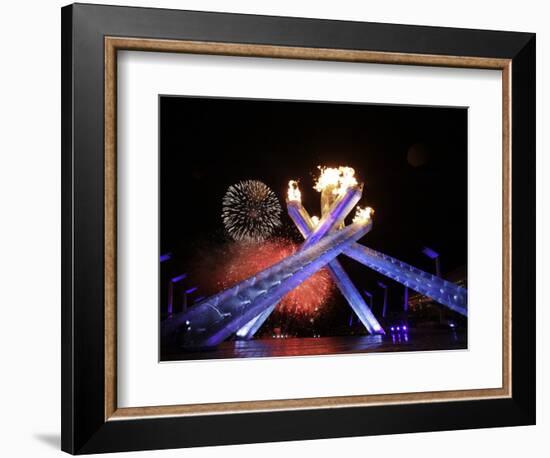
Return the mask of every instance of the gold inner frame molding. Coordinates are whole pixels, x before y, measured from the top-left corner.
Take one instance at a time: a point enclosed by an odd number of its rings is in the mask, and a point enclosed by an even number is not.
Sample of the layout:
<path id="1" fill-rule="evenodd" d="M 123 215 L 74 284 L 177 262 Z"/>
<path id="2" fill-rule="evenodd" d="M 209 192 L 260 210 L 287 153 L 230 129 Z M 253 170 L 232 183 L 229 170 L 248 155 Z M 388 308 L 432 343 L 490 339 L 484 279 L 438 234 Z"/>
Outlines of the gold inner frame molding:
<path id="1" fill-rule="evenodd" d="M 137 419 L 146 417 L 244 413 L 265 411 L 352 407 L 392 404 L 471 400 L 511 397 L 511 343 L 511 132 L 511 60 L 490 58 L 399 53 L 261 45 L 114 37 L 104 37 L 104 74 L 104 207 L 105 227 L 104 232 L 105 352 L 104 409 L 106 421 Z M 117 54 L 119 50 L 272 58 L 367 63 L 452 67 L 501 70 L 502 74 L 502 180 L 503 278 L 502 301 L 503 324 L 502 331 L 502 376 L 503 384 L 500 388 L 371 395 L 363 395 L 256 401 L 119 408 L 117 404 L 117 290 L 116 269 L 117 223 L 116 219 L 117 205 L 117 147 L 116 143 L 117 123 Z"/>

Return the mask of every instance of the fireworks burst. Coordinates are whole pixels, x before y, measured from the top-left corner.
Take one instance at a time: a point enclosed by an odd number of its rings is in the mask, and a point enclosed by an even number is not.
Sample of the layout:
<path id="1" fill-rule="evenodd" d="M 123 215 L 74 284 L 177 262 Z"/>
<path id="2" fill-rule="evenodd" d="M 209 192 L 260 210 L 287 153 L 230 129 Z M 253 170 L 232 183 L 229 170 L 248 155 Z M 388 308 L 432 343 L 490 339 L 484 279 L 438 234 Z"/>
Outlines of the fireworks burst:
<path id="1" fill-rule="evenodd" d="M 193 273 L 200 285 L 200 289 L 212 294 L 233 286 L 293 254 L 299 249 L 300 245 L 286 238 L 272 238 L 261 243 L 255 244 L 230 243 L 226 245 L 218 252 L 208 254 L 200 253 L 201 268 Z M 334 285 L 327 269 L 321 269 L 283 297 L 276 310 L 284 315 L 297 317 L 320 313 L 324 308 L 334 291 Z"/>
<path id="2" fill-rule="evenodd" d="M 278 199 L 273 191 L 263 182 L 255 180 L 246 180 L 230 186 L 222 199 L 222 220 L 229 235 L 236 241 L 263 241 L 272 234 L 275 228 L 281 225 L 281 217 L 282 210 Z"/>

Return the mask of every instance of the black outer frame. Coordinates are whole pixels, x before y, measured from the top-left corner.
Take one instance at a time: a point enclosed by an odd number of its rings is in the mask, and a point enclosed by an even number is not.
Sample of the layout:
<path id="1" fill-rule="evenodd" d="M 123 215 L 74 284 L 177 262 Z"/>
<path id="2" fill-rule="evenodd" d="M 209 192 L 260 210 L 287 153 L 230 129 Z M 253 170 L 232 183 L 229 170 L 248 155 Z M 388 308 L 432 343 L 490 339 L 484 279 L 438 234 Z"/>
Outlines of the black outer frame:
<path id="1" fill-rule="evenodd" d="M 355 436 L 535 424 L 536 367 L 535 324 L 535 96 L 535 34 L 525 33 L 339 21 L 80 4 L 62 7 L 62 437 L 62 450 L 75 454 Z M 104 65 L 104 36 L 113 36 L 259 44 L 512 59 L 512 343 L 512 399 L 501 399 L 304 410 L 105 421 L 104 406 Z"/>

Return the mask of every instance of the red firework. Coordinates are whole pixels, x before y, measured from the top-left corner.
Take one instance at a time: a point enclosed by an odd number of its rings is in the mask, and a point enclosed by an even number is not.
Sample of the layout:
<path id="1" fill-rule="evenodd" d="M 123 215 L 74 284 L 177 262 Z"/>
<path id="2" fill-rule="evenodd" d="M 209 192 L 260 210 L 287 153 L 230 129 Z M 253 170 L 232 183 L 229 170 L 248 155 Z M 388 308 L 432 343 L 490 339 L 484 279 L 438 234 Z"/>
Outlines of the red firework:
<path id="1" fill-rule="evenodd" d="M 235 243 L 230 245 L 213 268 L 208 273 L 209 279 L 214 282 L 218 291 L 230 287 L 280 261 L 296 252 L 300 245 L 286 239 L 278 238 L 258 243 Z M 313 314 L 319 312 L 333 292 L 334 286 L 329 273 L 326 269 L 321 269 L 282 298 L 277 307 L 278 312 L 291 315 Z"/>

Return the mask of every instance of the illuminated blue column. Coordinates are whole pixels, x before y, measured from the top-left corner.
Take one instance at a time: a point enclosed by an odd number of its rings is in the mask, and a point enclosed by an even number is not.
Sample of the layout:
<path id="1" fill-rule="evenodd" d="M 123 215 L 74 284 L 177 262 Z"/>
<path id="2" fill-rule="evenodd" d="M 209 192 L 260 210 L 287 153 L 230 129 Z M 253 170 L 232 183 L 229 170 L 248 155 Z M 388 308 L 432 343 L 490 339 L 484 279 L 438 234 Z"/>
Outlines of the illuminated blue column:
<path id="1" fill-rule="evenodd" d="M 327 235 L 307 248 L 296 253 L 238 284 L 199 303 L 186 312 L 175 315 L 162 323 L 162 338 L 174 337 L 178 330 L 182 330 L 183 345 L 190 348 L 215 346 L 236 332 L 251 320 L 279 301 L 282 297 L 331 261 L 354 242 L 366 234 L 371 229 L 371 220 L 353 223 L 343 229 Z"/>
<path id="2" fill-rule="evenodd" d="M 362 194 L 362 185 L 348 188 L 345 193 L 337 198 L 326 213 L 321 219 L 315 228 L 308 213 L 298 201 L 291 201 L 287 202 L 287 206 L 290 217 L 294 220 L 303 236 L 306 240 L 300 248 L 302 250 L 315 243 L 322 238 L 330 231 L 342 224 L 345 218 L 355 206 L 360 199 Z M 273 304 L 259 316 L 255 317 L 236 333 L 238 337 L 245 339 L 251 339 L 275 309 L 277 303 Z M 383 332 L 382 327 L 370 326 L 366 328 L 371 332 Z M 335 275 L 342 274 L 339 270 Z M 339 269 L 346 275 L 341 268 Z"/>
<path id="3" fill-rule="evenodd" d="M 187 309 L 189 305 L 189 296 L 197 291 L 198 287 L 195 287 L 197 286 L 186 289 L 183 293 L 183 299 L 185 307 L 184 307 L 183 311 L 187 310 Z M 197 300 L 195 297 L 194 302 L 197 302 Z"/>
<path id="4" fill-rule="evenodd" d="M 186 274 L 182 274 L 177 276 L 170 279 L 168 286 L 168 316 L 171 316 L 173 313 L 174 289 L 174 286 L 179 282 L 187 277 L 187 275 Z M 161 262 L 163 262 L 162 259 L 161 257 Z"/>
<path id="5" fill-rule="evenodd" d="M 424 247 L 422 251 L 423 254 L 435 262 L 435 274 L 439 277 L 441 277 L 440 268 L 439 255 L 440 257 L 439 253 L 432 249 L 428 247 Z"/>
<path id="6" fill-rule="evenodd" d="M 385 318 L 387 313 L 387 308 L 388 292 L 387 285 L 381 282 L 378 282 L 378 286 L 384 290 L 384 298 L 382 312 L 382 317 Z"/>
<path id="7" fill-rule="evenodd" d="M 372 311 L 373 307 L 373 294 L 366 290 L 363 290 L 364 294 L 369 298 L 369 307 Z"/>

